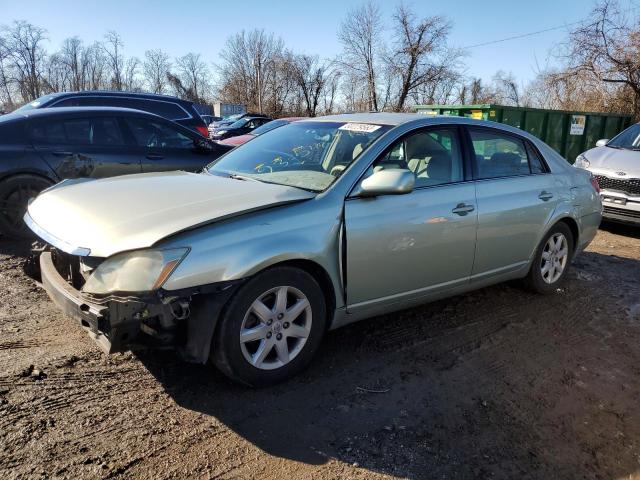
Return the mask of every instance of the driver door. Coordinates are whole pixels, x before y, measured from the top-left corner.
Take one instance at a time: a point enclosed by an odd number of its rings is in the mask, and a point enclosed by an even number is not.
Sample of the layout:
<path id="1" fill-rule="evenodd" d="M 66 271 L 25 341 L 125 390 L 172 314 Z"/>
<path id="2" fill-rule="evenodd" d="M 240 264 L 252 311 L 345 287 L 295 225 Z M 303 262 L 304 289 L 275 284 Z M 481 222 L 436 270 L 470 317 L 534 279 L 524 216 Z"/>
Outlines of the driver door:
<path id="1" fill-rule="evenodd" d="M 207 156 L 198 150 L 195 145 L 196 135 L 188 133 L 161 119 L 150 119 L 139 117 L 125 117 L 125 123 L 129 130 L 140 153 L 143 172 L 151 172 L 181 170 L 195 172 L 200 171 L 209 162 Z"/>
<path id="2" fill-rule="evenodd" d="M 432 294 L 464 285 L 469 282 L 474 258 L 477 217 L 475 185 L 472 181 L 466 181 L 459 133 L 457 127 L 437 127 L 412 132 L 394 144 L 375 162 L 364 178 L 381 169 L 400 168 L 411 170 L 417 178 L 414 189 L 409 194 L 383 195 L 371 198 L 349 197 L 345 203 L 347 310 L 351 313 L 365 312 L 370 309 L 379 311 L 381 307 L 423 299 Z"/>

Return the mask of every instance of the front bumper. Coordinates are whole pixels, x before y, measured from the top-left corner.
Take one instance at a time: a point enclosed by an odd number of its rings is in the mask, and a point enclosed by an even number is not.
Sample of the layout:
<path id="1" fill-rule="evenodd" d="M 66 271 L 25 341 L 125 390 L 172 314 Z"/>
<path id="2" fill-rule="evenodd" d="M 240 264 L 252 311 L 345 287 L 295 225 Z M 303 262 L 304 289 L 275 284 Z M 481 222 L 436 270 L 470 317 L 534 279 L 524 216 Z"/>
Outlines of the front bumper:
<path id="1" fill-rule="evenodd" d="M 39 254 L 40 272 L 44 289 L 55 304 L 68 316 L 78 322 L 105 353 L 112 353 L 127 350 L 139 345 L 176 348 L 184 360 L 195 363 L 205 363 L 209 357 L 211 343 L 221 311 L 231 296 L 244 281 L 244 279 L 211 284 L 174 291 L 159 290 L 152 293 L 126 297 L 116 296 L 94 299 L 73 287 L 58 271 L 51 251 L 45 250 Z"/>
<path id="2" fill-rule="evenodd" d="M 605 219 L 620 222 L 640 225 L 640 197 L 629 196 L 621 192 L 604 190 L 601 192 L 603 208 L 602 214 Z"/>
<path id="3" fill-rule="evenodd" d="M 51 252 L 45 251 L 40 254 L 40 267 L 43 286 L 51 300 L 67 315 L 78 322 L 105 353 L 111 353 L 124 350 L 127 345 L 135 342 L 141 330 L 142 320 L 150 314 L 146 303 L 134 299 L 120 300 L 111 300 L 99 303 L 91 301 L 79 291 L 73 288 L 59 273 L 55 267 Z"/>

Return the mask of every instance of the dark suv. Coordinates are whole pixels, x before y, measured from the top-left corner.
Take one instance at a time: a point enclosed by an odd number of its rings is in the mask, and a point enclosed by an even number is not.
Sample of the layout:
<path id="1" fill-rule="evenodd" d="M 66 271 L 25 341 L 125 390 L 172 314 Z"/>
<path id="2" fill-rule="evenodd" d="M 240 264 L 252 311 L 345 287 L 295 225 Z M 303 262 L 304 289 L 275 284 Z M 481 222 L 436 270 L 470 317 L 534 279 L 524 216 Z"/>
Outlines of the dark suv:
<path id="1" fill-rule="evenodd" d="M 182 170 L 196 172 L 233 147 L 218 144 L 180 125 L 158 116 L 137 110 L 118 108 L 63 108 L 18 111 L 0 117 L 0 232 L 15 237 L 23 236 L 27 231 L 22 220 L 28 200 L 44 189 L 64 179 L 84 177 L 98 178 L 137 173 Z"/>
<path id="2" fill-rule="evenodd" d="M 36 108 L 67 107 L 120 107 L 140 110 L 152 113 L 173 121 L 193 130 L 206 137 L 208 136 L 207 126 L 194 107 L 193 103 L 173 96 L 139 93 L 115 91 L 84 91 L 80 92 L 70 92 L 56 93 L 43 96 L 17 110 L 22 112 Z"/>

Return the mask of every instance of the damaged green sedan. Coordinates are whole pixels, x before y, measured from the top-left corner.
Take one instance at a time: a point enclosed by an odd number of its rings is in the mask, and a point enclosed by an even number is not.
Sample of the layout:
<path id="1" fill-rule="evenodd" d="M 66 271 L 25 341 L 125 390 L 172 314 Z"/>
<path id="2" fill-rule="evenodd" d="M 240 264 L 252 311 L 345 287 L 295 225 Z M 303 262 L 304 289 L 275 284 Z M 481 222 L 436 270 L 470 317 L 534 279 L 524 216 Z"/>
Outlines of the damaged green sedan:
<path id="1" fill-rule="evenodd" d="M 204 363 L 210 360 L 226 375 L 247 385 L 267 385 L 289 378 L 309 364 L 326 331 L 358 320 L 520 277 L 538 293 L 554 292 L 565 278 L 573 257 L 593 240 L 602 216 L 597 185 L 587 171 L 573 168 L 543 142 L 522 131 L 507 126 L 467 119 L 399 114 L 372 113 L 329 116 L 295 122 L 265 134 L 219 158 L 201 174 L 174 172 L 139 174 L 106 179 L 65 181 L 47 190 L 31 202 L 24 220 L 45 243 L 38 255 L 43 285 L 56 305 L 81 324 L 107 353 L 146 344 L 176 348 L 187 361 Z"/>

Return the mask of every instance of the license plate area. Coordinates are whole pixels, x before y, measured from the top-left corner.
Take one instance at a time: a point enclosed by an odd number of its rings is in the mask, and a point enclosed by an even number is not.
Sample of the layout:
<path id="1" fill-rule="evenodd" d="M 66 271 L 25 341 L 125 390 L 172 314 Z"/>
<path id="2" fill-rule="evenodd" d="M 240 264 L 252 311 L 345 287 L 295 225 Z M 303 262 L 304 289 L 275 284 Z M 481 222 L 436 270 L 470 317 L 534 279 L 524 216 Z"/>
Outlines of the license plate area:
<path id="1" fill-rule="evenodd" d="M 605 202 L 612 204 L 619 205 L 626 205 L 628 199 L 624 198 L 607 196 L 603 196 L 602 200 Z"/>

